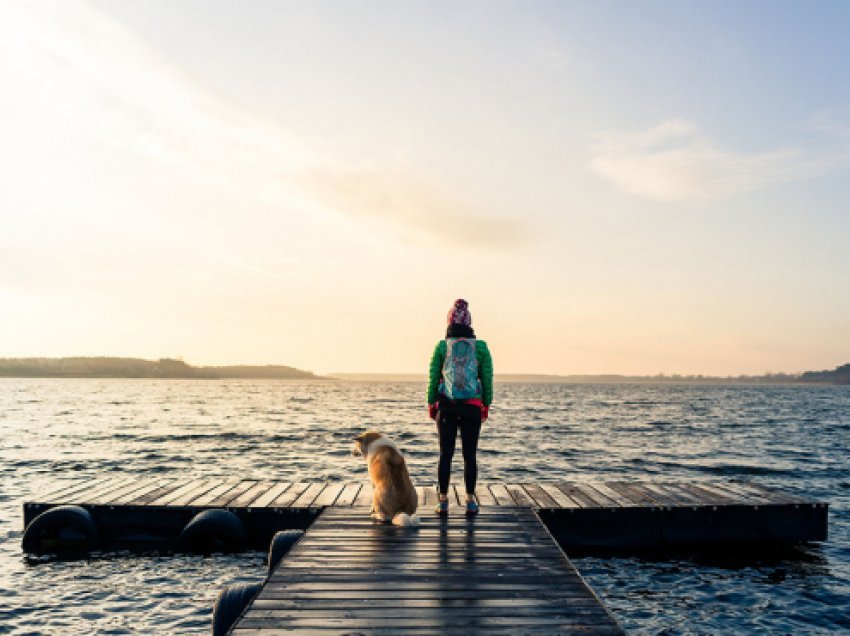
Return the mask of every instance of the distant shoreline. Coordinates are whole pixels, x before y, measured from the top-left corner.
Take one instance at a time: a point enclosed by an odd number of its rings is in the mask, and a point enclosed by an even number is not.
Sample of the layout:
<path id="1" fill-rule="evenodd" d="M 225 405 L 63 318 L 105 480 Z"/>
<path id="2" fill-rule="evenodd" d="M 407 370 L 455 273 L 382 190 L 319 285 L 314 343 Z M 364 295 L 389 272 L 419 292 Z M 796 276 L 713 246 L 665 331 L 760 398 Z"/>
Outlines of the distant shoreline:
<path id="1" fill-rule="evenodd" d="M 426 374 L 361 373 L 334 373 L 322 375 L 284 365 L 248 365 L 194 366 L 179 360 L 166 358 L 155 360 L 114 357 L 68 357 L 64 358 L 0 358 L 0 378 L 74 378 L 207 379 L 286 379 L 333 380 L 359 382 L 426 382 Z M 798 374 L 768 374 L 757 376 L 736 376 L 672 375 L 636 376 L 611 374 L 589 375 L 522 374 L 518 373 L 496 374 L 495 380 L 502 383 L 573 384 L 742 385 L 850 385 L 850 363 L 827 371 L 811 371 Z"/>
<path id="2" fill-rule="evenodd" d="M 283 365 L 239 365 L 217 366 L 193 366 L 179 360 L 165 358 L 154 361 L 135 358 L 101 357 L 69 357 L 65 358 L 0 358 L 0 377 L 15 378 L 103 378 L 178 379 L 325 379 L 310 372 Z"/>
<path id="3" fill-rule="evenodd" d="M 850 385 L 850 376 L 836 379 L 830 375 L 826 377 L 810 377 L 821 373 L 830 374 L 834 372 L 809 372 L 802 374 L 775 374 L 760 376 L 733 376 L 729 377 L 711 376 L 670 375 L 654 376 L 632 376 L 608 374 L 592 375 L 503 374 L 495 374 L 495 381 L 502 383 L 527 384 L 591 384 L 602 385 L 627 384 L 672 385 L 731 385 L 752 386 L 775 385 Z M 428 377 L 424 374 L 343 373 L 332 373 L 325 377 L 352 382 L 426 382 Z"/>

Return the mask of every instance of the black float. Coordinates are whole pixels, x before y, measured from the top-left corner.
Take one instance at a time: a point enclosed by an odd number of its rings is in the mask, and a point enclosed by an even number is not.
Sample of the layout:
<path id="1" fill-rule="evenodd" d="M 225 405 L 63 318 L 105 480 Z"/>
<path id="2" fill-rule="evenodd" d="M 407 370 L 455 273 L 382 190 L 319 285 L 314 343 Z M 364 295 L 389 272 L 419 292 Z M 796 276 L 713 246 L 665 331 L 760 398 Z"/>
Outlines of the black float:
<path id="1" fill-rule="evenodd" d="M 244 611 L 262 589 L 263 583 L 253 584 L 235 584 L 224 589 L 217 598 L 213 611 L 212 630 L 213 636 L 225 636 Z"/>
<path id="2" fill-rule="evenodd" d="M 22 541 L 23 552 L 35 554 L 56 553 L 62 554 L 73 553 L 84 553 L 95 549 L 98 544 L 98 531 L 90 512 L 81 506 L 65 505 L 49 509 L 36 517 L 26 526 Z"/>
<path id="3" fill-rule="evenodd" d="M 217 552 L 230 553 L 243 551 L 247 543 L 247 533 L 244 525 L 237 515 L 230 511 L 218 509 L 204 511 L 195 515 L 182 531 L 178 539 L 177 546 L 178 551 L 202 554 L 209 554 Z"/>
<path id="4" fill-rule="evenodd" d="M 268 557 L 268 573 L 270 575 L 281 560 L 289 551 L 305 534 L 303 530 L 296 530 L 290 529 L 277 532 L 272 539 L 269 550 Z"/>

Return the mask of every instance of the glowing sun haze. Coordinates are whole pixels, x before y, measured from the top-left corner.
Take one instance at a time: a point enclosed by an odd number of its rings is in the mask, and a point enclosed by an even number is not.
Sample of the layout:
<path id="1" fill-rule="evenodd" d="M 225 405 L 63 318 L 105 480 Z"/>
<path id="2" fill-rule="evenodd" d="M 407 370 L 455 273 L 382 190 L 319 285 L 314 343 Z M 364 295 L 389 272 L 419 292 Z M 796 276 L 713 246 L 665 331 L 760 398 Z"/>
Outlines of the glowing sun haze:
<path id="1" fill-rule="evenodd" d="M 195 364 L 282 363 L 321 372 L 423 372 L 453 299 L 468 298 L 475 328 L 490 344 L 498 372 L 739 374 L 829 368 L 850 360 L 850 83 L 848 79 L 850 4 L 829 2 L 655 3 L 594 2 L 446 3 L 235 2 L 218 0 L 7 2 L 0 10 L 0 356 L 124 355 L 152 358 L 178 355 Z"/>

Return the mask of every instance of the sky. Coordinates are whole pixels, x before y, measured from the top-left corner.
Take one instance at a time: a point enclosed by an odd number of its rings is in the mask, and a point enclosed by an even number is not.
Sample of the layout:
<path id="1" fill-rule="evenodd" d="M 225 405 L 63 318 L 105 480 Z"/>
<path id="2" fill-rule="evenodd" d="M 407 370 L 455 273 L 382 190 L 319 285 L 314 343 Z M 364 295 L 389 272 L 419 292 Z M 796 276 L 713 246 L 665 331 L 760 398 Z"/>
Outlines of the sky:
<path id="1" fill-rule="evenodd" d="M 0 16 L 0 357 L 95 355 L 182 358 L 193 364 L 285 364 L 318 372 L 424 372 L 454 298 L 468 299 L 477 335 L 491 345 L 496 372 L 738 375 L 831 368 L 850 360 L 850 4 L 842 1 L 592 2 L 313 2 L 209 0 L 64 0 L 57 2 L 4 0 Z"/>

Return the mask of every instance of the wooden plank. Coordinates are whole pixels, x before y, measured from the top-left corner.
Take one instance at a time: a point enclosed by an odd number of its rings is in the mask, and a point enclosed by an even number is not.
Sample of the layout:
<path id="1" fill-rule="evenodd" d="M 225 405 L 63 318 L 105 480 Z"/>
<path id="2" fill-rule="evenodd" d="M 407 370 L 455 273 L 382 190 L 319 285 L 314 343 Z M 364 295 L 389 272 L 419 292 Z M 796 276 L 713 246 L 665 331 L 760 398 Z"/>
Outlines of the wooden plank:
<path id="1" fill-rule="evenodd" d="M 521 485 L 517 484 L 505 484 L 507 490 L 516 505 L 521 506 L 534 506 L 535 504 L 533 500 L 527 495 Z"/>
<path id="2" fill-rule="evenodd" d="M 293 486 L 292 482 L 278 482 L 259 496 L 250 504 L 250 507 L 255 508 L 269 508 L 273 502 L 286 493 L 290 492 Z"/>
<path id="3" fill-rule="evenodd" d="M 567 482 L 561 482 L 556 485 L 561 491 L 575 501 L 582 508 L 597 508 L 602 506 L 595 500 L 576 487 L 575 484 Z"/>
<path id="4" fill-rule="evenodd" d="M 480 538 L 476 537 L 474 542 L 456 542 L 450 545 L 443 544 L 435 545 L 427 540 L 413 544 L 409 541 L 400 541 L 372 540 L 352 537 L 352 543 L 343 547 L 326 537 L 310 541 L 309 546 L 303 546 L 298 550 L 305 551 L 314 550 L 326 552 L 338 552 L 350 554 L 383 553 L 395 554 L 399 551 L 412 553 L 419 551 L 431 552 L 438 551 L 449 553 L 478 554 L 485 554 L 489 552 L 508 549 L 512 550 L 523 551 L 534 548 L 538 552 L 544 548 L 542 541 L 524 540 L 518 534 L 514 538 L 509 539 L 498 538 L 492 539 L 485 537 Z"/>
<path id="5" fill-rule="evenodd" d="M 580 634 L 590 636 L 607 636 L 611 634 L 623 634 L 622 630 L 610 628 L 566 625 L 562 626 L 535 626 L 475 625 L 469 626 L 452 624 L 447 626 L 445 622 L 442 626 L 424 626 L 416 627 L 406 626 L 403 631 L 386 625 L 371 625 L 367 629 L 359 631 L 346 630 L 345 628 L 316 626 L 300 626 L 296 632 L 282 628 L 267 627 L 253 628 L 238 627 L 232 632 L 233 636 L 279 636 L 283 634 L 299 633 L 308 636 L 375 636 L 404 634 L 404 636 L 467 636 L 471 634 L 483 634 L 497 636 L 550 636 L 554 634 Z"/>
<path id="6" fill-rule="evenodd" d="M 734 496 L 727 493 L 723 493 L 713 490 L 708 485 L 688 483 L 690 484 L 682 484 L 682 487 L 695 495 L 701 498 L 703 506 L 736 505 L 748 505 L 740 497 Z"/>
<path id="7" fill-rule="evenodd" d="M 212 489 L 220 487 L 222 484 L 222 480 L 217 478 L 218 479 L 210 479 L 202 480 L 200 484 L 193 490 L 188 491 L 170 502 L 169 502 L 168 506 L 185 506 L 190 502 L 195 500 Z"/>
<path id="8" fill-rule="evenodd" d="M 465 495 L 461 495 L 458 490 L 455 484 L 450 484 L 449 488 L 448 497 L 450 505 L 456 505 L 458 506 L 465 505 Z"/>
<path id="9" fill-rule="evenodd" d="M 479 541 L 498 541 L 508 543 L 524 540 L 524 536 L 516 531 L 512 532 L 507 530 L 490 530 L 480 531 L 476 529 L 473 534 Z M 422 530 L 423 540 L 441 536 L 456 541 L 464 541 L 470 538 L 470 532 L 452 530 L 447 532 L 442 532 L 441 528 Z M 388 544 L 399 539 L 407 529 L 394 530 L 390 525 L 387 532 L 375 532 L 371 534 L 370 540 L 378 540 Z M 317 530 L 316 540 L 337 541 L 350 538 L 352 534 L 323 529 L 322 531 Z M 361 507 L 359 509 L 364 518 L 370 521 L 368 509 Z M 351 542 L 362 540 L 351 538 Z"/>
<path id="10" fill-rule="evenodd" d="M 281 593 L 272 595 L 267 593 L 255 601 L 253 609 L 277 610 L 288 609 L 322 610 L 329 609 L 346 610 L 361 607 L 365 609 L 385 608 L 391 614 L 401 609 L 448 608 L 464 608 L 468 610 L 473 603 L 476 607 L 495 609 L 524 608 L 538 608 L 542 611 L 554 609 L 559 612 L 571 612 L 572 608 L 566 607 L 556 592 L 545 593 L 539 585 L 534 587 L 543 593 L 538 596 L 505 593 L 495 594 L 491 591 L 463 590 L 469 595 L 464 597 L 462 592 L 445 597 L 429 598 L 421 593 L 409 598 L 404 591 L 387 598 L 382 594 L 371 594 L 374 590 L 334 590 L 339 596 Z M 598 602 L 589 595 L 585 587 L 577 587 L 570 595 L 572 606 L 578 608 L 581 613 L 594 613 L 600 611 Z M 423 592 L 434 595 L 434 590 L 427 590 Z"/>
<path id="11" fill-rule="evenodd" d="M 258 617 L 254 618 L 254 611 L 246 615 L 239 622 L 240 627 L 273 628 L 280 630 L 294 630 L 294 633 L 301 633 L 305 627 L 320 627 L 326 629 L 330 627 L 341 630 L 343 634 L 350 634 L 354 632 L 371 631 L 376 625 L 395 629 L 397 633 L 407 633 L 408 629 L 435 628 L 445 628 L 447 619 L 438 611 L 434 612 L 430 620 L 419 616 L 410 618 L 398 617 L 365 617 L 359 620 L 349 616 L 343 618 L 327 617 L 320 619 L 306 618 L 302 619 L 292 617 L 288 612 L 277 617 L 262 614 L 268 610 L 257 610 Z M 449 621 L 453 628 L 469 627 L 487 632 L 491 626 L 510 626 L 520 631 L 529 626 L 545 626 L 558 634 L 564 626 L 576 627 L 582 626 L 595 627 L 598 621 L 588 617 L 585 622 L 569 620 L 565 617 L 558 616 L 548 617 L 544 616 L 490 617 L 476 616 L 467 616 L 450 617 Z"/>
<path id="12" fill-rule="evenodd" d="M 171 490 L 148 502 L 148 505 L 153 506 L 163 506 L 168 505 L 174 500 L 186 493 L 196 489 L 200 485 L 208 481 L 204 479 L 194 479 L 187 482 L 178 488 Z"/>
<path id="13" fill-rule="evenodd" d="M 117 492 L 122 492 L 138 483 L 138 477 L 130 476 L 112 484 L 86 492 L 80 494 L 78 498 L 78 503 L 83 504 L 97 504 L 101 503 L 103 498 L 107 497 Z"/>
<path id="14" fill-rule="evenodd" d="M 317 507 L 324 507 L 333 505 L 345 486 L 345 483 L 337 483 L 335 484 L 331 483 L 326 486 L 316 498 L 311 505 Z"/>
<path id="15" fill-rule="evenodd" d="M 412 554 L 421 552 L 430 553 L 437 552 L 451 554 L 488 555 L 509 549 L 513 551 L 526 551 L 535 547 L 539 551 L 539 543 L 535 542 L 507 541 L 475 541 L 474 546 L 462 544 L 452 546 L 418 545 L 411 546 L 409 541 L 405 542 L 400 541 L 394 542 L 379 541 L 365 542 L 353 542 L 342 549 L 336 541 L 325 540 L 310 541 L 310 547 L 303 550 L 299 555 L 309 552 L 333 553 L 337 552 L 360 556 L 368 554 L 396 554 L 400 552 L 406 554 Z"/>
<path id="16" fill-rule="evenodd" d="M 334 504 L 337 506 L 352 506 L 359 492 L 362 487 L 362 483 L 358 482 L 348 482 Z"/>
<path id="17" fill-rule="evenodd" d="M 136 501 L 145 496 L 161 489 L 172 482 L 172 480 L 156 480 L 156 481 L 138 483 L 136 488 L 128 492 L 114 495 L 106 502 L 109 505 L 119 505 L 128 504 L 129 502 Z"/>
<path id="18" fill-rule="evenodd" d="M 567 627 L 559 628 L 528 626 L 518 629 L 512 626 L 486 626 L 486 636 L 516 636 L 519 632 L 524 636 L 550 636 L 554 633 L 562 634 L 579 633 L 585 636 L 606 636 L 612 634 L 622 634 L 622 630 L 605 627 Z M 475 628 L 447 626 L 438 627 L 404 628 L 404 636 L 467 636 L 471 633 L 482 633 Z M 301 626 L 297 633 L 307 636 L 349 636 L 355 632 L 324 627 L 309 627 Z M 256 629 L 240 627 L 233 631 L 234 636 L 277 636 L 294 633 L 285 629 L 271 628 Z M 373 626 L 368 629 L 369 636 L 398 636 L 399 632 L 398 628 L 392 627 Z"/>
<path id="19" fill-rule="evenodd" d="M 184 486 L 152 501 L 149 505 L 154 506 L 165 506 L 180 505 L 187 495 L 195 496 L 199 489 L 214 487 L 220 480 L 200 479 L 193 479 Z"/>
<path id="20" fill-rule="evenodd" d="M 525 617 L 534 620 L 545 618 L 559 617 L 558 624 L 570 623 L 585 624 L 594 619 L 599 610 L 594 606 L 566 608 L 562 603 L 540 601 L 535 604 L 522 605 L 506 603 L 496 607 L 489 606 L 483 603 L 477 603 L 474 608 L 475 617 L 479 620 L 489 618 L 500 620 Z M 450 621 L 464 621 L 470 612 L 470 604 L 465 603 L 453 605 L 448 602 L 440 605 L 422 606 L 406 606 L 402 604 L 383 607 L 371 607 L 367 605 L 349 605 L 343 608 L 361 620 L 375 619 L 382 620 L 398 619 L 403 620 L 430 620 L 444 617 Z M 254 604 L 253 619 L 270 618 L 287 620 L 334 619 L 340 617 L 340 609 L 334 607 L 316 608 L 309 605 L 288 603 L 267 605 L 262 602 Z"/>
<path id="21" fill-rule="evenodd" d="M 374 489 L 371 483 L 364 483 L 354 502 L 353 506 L 367 506 L 371 508 L 373 500 Z"/>
<path id="22" fill-rule="evenodd" d="M 88 480 L 71 491 L 69 491 L 60 499 L 49 502 L 50 503 L 73 504 L 84 503 L 84 499 L 89 497 L 93 493 L 100 492 L 106 489 L 112 489 L 127 482 L 127 476 L 122 477 L 112 477 L 105 480 L 101 479 Z"/>
<path id="23" fill-rule="evenodd" d="M 472 533 L 479 535 L 491 534 L 506 537 L 521 536 L 516 529 L 510 527 L 516 520 L 508 520 L 503 523 L 482 527 L 478 525 L 463 529 L 452 527 L 447 529 L 439 526 L 432 526 L 424 522 L 433 516 L 438 520 L 446 517 L 426 513 L 423 517 L 419 530 L 424 533 L 436 533 L 445 532 L 447 536 L 463 537 Z M 368 531 L 369 536 L 382 538 L 396 536 L 400 531 L 390 525 L 375 523 L 369 516 L 367 507 L 356 507 L 360 512 L 361 520 L 352 519 L 347 521 L 349 525 Z M 322 536 L 335 536 L 345 531 L 325 527 L 314 530 Z M 448 515 L 452 517 L 462 517 L 464 513 L 460 512 L 456 515 Z"/>
<path id="24" fill-rule="evenodd" d="M 503 532 L 512 526 L 505 526 L 504 523 L 512 524 L 517 518 L 511 517 L 507 517 L 501 520 L 493 522 L 486 522 L 477 523 L 474 528 L 475 531 L 494 530 Z M 349 518 L 348 523 L 366 527 L 376 526 L 371 519 L 363 516 L 361 511 L 358 518 Z M 391 530 L 386 528 L 374 527 L 373 532 L 383 532 Z M 431 529 L 438 530 L 441 528 L 428 525 L 427 527 L 423 527 L 423 529 Z M 472 525 L 465 530 L 473 530 Z M 323 532 L 328 531 L 323 528 Z M 449 510 L 458 510 L 451 508 Z"/>
<path id="25" fill-rule="evenodd" d="M 151 483 L 135 479 L 128 484 L 116 490 L 101 495 L 96 503 L 107 505 L 113 505 L 116 501 L 128 498 L 132 498 L 138 492 L 147 488 L 148 490 L 152 489 L 152 485 L 155 486 L 156 482 Z"/>
<path id="26" fill-rule="evenodd" d="M 476 488 L 476 498 L 479 503 L 484 506 L 496 506 L 497 504 L 496 500 L 485 484 L 478 484 Z"/>
<path id="27" fill-rule="evenodd" d="M 490 575 L 475 578 L 474 588 L 461 576 L 452 576 L 444 580 L 434 576 L 425 582 L 420 571 L 413 577 L 406 573 L 393 573 L 388 581 L 366 576 L 361 577 L 349 576 L 347 572 L 342 570 L 337 571 L 338 575 L 332 578 L 315 578 L 303 570 L 299 573 L 293 570 L 294 581 L 287 578 L 271 578 L 264 587 L 263 598 L 291 598 L 296 596 L 323 598 L 355 598 L 364 596 L 367 592 L 394 592 L 389 598 L 434 598 L 437 594 L 449 597 L 488 598 L 521 598 L 527 596 L 527 592 L 536 591 L 544 596 L 565 594 L 572 597 L 582 596 L 589 599 L 586 586 L 573 577 L 564 578 L 563 572 L 553 575 L 545 574 L 538 577 L 512 577 L 508 580 Z"/>
<path id="28" fill-rule="evenodd" d="M 175 491 L 186 483 L 178 479 L 172 479 L 162 483 L 161 487 L 144 494 L 138 494 L 130 501 L 124 503 L 129 506 L 144 506 L 157 499 Z"/>
<path id="29" fill-rule="evenodd" d="M 471 526 L 467 529 L 461 529 L 453 527 L 444 528 L 431 525 L 431 520 L 437 516 L 427 513 L 421 516 L 419 528 L 424 531 L 437 532 L 445 530 L 446 537 L 465 537 L 471 532 L 476 534 L 480 532 L 482 536 L 477 537 L 477 541 L 500 541 L 505 542 L 517 540 L 526 542 L 531 541 L 540 541 L 545 539 L 545 535 L 537 532 L 525 534 L 515 527 L 515 520 L 502 523 L 502 528 L 492 526 L 484 531 L 475 526 Z M 353 546 L 360 542 L 367 544 L 373 543 L 381 545 L 397 541 L 401 543 L 410 543 L 404 531 L 394 531 L 390 528 L 385 530 L 377 529 L 352 538 Z M 313 529 L 313 535 L 315 542 L 326 538 L 330 541 L 344 532 L 338 529 L 324 527 Z M 357 507 L 362 519 L 372 522 L 366 507 Z"/>
<path id="30" fill-rule="evenodd" d="M 295 482 L 285 492 L 280 495 L 272 502 L 271 506 L 276 507 L 284 508 L 293 506 L 294 502 L 298 500 L 305 491 L 311 486 L 311 482 Z M 324 486 L 320 482 L 319 486 Z"/>
<path id="31" fill-rule="evenodd" d="M 602 482 L 591 482 L 584 485 L 591 488 L 609 500 L 615 502 L 618 507 L 631 507 L 635 506 L 631 499 L 625 497 Z"/>
<path id="32" fill-rule="evenodd" d="M 763 485 L 750 482 L 745 482 L 732 481 L 731 484 L 745 487 L 761 494 L 773 502 L 780 504 L 803 505 L 811 505 L 816 503 L 811 500 L 764 486 Z"/>
<path id="33" fill-rule="evenodd" d="M 490 484 L 489 488 L 492 495 L 495 499 L 498 506 L 510 506 L 514 505 L 513 499 L 504 484 L 500 483 Z"/>
<path id="34" fill-rule="evenodd" d="M 253 480 L 245 480 L 241 481 L 235 481 L 233 488 L 227 490 L 211 501 L 207 505 L 217 508 L 225 508 L 235 499 L 240 495 L 246 492 L 255 486 L 257 482 Z"/>
<path id="35" fill-rule="evenodd" d="M 425 505 L 425 487 L 421 486 L 416 486 L 415 489 L 417 493 L 417 509 L 422 509 Z"/>
<path id="36" fill-rule="evenodd" d="M 425 498 L 424 507 L 429 508 L 435 506 L 438 499 L 437 486 L 425 486 L 424 489 Z"/>
<path id="37" fill-rule="evenodd" d="M 755 505 L 775 505 L 775 500 L 768 496 L 755 490 L 728 482 L 723 483 L 715 483 L 711 484 L 712 489 L 716 491 L 728 493 L 739 496 L 748 503 Z"/>
<path id="38" fill-rule="evenodd" d="M 410 554 L 406 561 L 405 553 L 398 551 L 391 553 L 375 553 L 364 555 L 305 551 L 298 555 L 297 564 L 292 565 L 293 568 L 330 567 L 344 568 L 368 562 L 373 568 L 397 571 L 404 569 L 420 570 L 429 566 L 450 570 L 456 567 L 463 572 L 467 572 L 470 564 L 501 564 L 509 573 L 511 568 L 523 570 L 533 566 L 551 572 L 558 572 L 548 567 L 546 561 L 535 559 L 533 551 L 512 554 L 498 553 L 500 554 L 474 555 L 467 553 L 436 552 Z"/>
<path id="39" fill-rule="evenodd" d="M 590 483 L 574 482 L 573 487 L 580 492 L 592 500 L 596 502 L 597 506 L 603 508 L 615 509 L 621 506 L 619 505 L 618 500 L 607 496 L 594 487 L 594 484 Z"/>
<path id="40" fill-rule="evenodd" d="M 488 626 L 486 630 L 487 636 L 515 636 L 520 633 L 524 636 L 549 636 L 554 632 L 549 628 L 539 628 L 530 626 L 523 628 L 519 632 L 515 627 L 493 626 Z M 429 628 L 407 628 L 403 631 L 405 636 L 465 636 L 478 630 L 461 627 L 455 629 L 444 627 Z M 292 634 L 284 629 L 269 628 L 259 629 L 239 627 L 233 632 L 234 636 L 278 636 L 282 634 Z M 308 636 L 343 636 L 353 634 L 350 631 L 320 627 L 301 627 L 298 633 Z M 569 629 L 565 628 L 554 631 L 560 634 L 577 633 L 589 636 L 604 636 L 608 634 L 619 634 L 623 632 L 610 628 L 594 628 Z M 368 629 L 369 636 L 375 636 L 388 635 L 397 636 L 399 632 L 398 628 L 373 626 Z"/>
<path id="41" fill-rule="evenodd" d="M 315 600 L 335 601 L 380 602 L 427 600 L 432 602 L 447 599 L 489 600 L 496 599 L 522 599 L 530 592 L 535 592 L 534 598 L 571 598 L 576 603 L 585 600 L 590 603 L 594 602 L 583 585 L 565 584 L 562 575 L 556 576 L 527 577 L 523 578 L 511 577 L 507 580 L 476 578 L 474 588 L 460 575 L 448 577 L 445 582 L 437 580 L 417 586 L 411 577 L 403 579 L 396 578 L 383 584 L 373 579 L 354 579 L 350 577 L 340 577 L 315 583 L 295 583 L 284 586 L 276 585 L 270 580 L 266 585 L 262 600 L 293 600 L 308 601 Z M 547 587 L 552 589 L 541 589 L 541 585 Z M 370 597 L 366 592 L 374 593 Z"/>
<path id="42" fill-rule="evenodd" d="M 220 497 L 225 494 L 229 493 L 237 486 L 239 482 L 233 481 L 225 481 L 191 499 L 184 504 L 192 507 L 203 506 L 209 506 Z"/>
<path id="43" fill-rule="evenodd" d="M 555 509 L 571 509 L 580 508 L 579 504 L 559 489 L 555 484 L 549 483 L 540 483 L 539 486 L 545 492 L 556 502 Z"/>
<path id="44" fill-rule="evenodd" d="M 652 498 L 668 508 L 673 508 L 677 507 L 688 506 L 691 499 L 684 494 L 676 491 L 671 491 L 660 484 L 650 484 L 644 483 L 641 486 Z"/>
<path id="45" fill-rule="evenodd" d="M 236 487 L 219 496 L 216 500 L 211 501 L 209 505 L 215 507 L 228 507 L 232 501 L 236 500 L 241 495 L 252 489 L 259 482 L 252 480 L 245 480 L 238 483 Z"/>
<path id="46" fill-rule="evenodd" d="M 507 578 L 502 574 L 488 570 L 475 575 L 475 587 L 471 588 L 469 578 L 456 574 L 446 577 L 441 577 L 442 571 L 438 569 L 417 572 L 417 576 L 410 576 L 406 573 L 391 572 L 387 579 L 374 577 L 366 568 L 360 576 L 348 570 L 335 570 L 331 572 L 285 571 L 284 575 L 272 574 L 264 588 L 269 595 L 311 594 L 323 592 L 331 593 L 358 592 L 371 590 L 396 591 L 401 598 L 410 593 L 409 598 L 417 598 L 416 593 L 446 592 L 457 595 L 463 592 L 472 595 L 476 592 L 485 592 L 491 595 L 523 596 L 523 592 L 538 590 L 542 593 L 558 594 L 580 590 L 587 596 L 587 586 L 579 579 L 572 576 L 565 577 L 563 570 L 555 574 L 536 574 L 530 571 Z"/>
<path id="47" fill-rule="evenodd" d="M 411 546 L 409 541 L 405 542 L 395 537 L 386 537 L 379 541 L 352 538 L 349 532 L 350 546 L 350 554 L 368 554 L 378 552 L 394 554 L 398 551 L 409 550 L 411 554 L 422 551 L 428 553 L 441 551 L 454 554 L 474 554 L 468 546 L 472 541 L 457 541 L 458 545 L 450 547 L 446 546 L 436 548 L 432 545 L 423 545 Z M 474 545 L 480 546 L 481 554 L 487 554 L 491 551 L 502 550 L 516 550 L 541 549 L 541 542 L 534 540 L 525 540 L 519 535 L 505 537 L 499 536 L 488 536 L 476 537 Z M 339 542 L 343 536 L 327 535 L 311 539 L 310 550 L 327 551 L 332 552 L 339 549 Z M 439 538 L 437 534 L 422 538 L 424 543 L 437 542 Z"/>
<path id="48" fill-rule="evenodd" d="M 651 508 L 655 508 L 660 505 L 647 494 L 634 487 L 634 483 L 614 481 L 605 483 L 606 485 L 626 498 L 632 501 L 634 505 Z"/>
<path id="49" fill-rule="evenodd" d="M 654 483 L 653 487 L 666 493 L 670 496 L 675 498 L 678 502 L 678 507 L 691 507 L 702 504 L 702 497 L 688 490 L 681 487 L 681 484 L 664 482 L 662 483 Z"/>
<path id="50" fill-rule="evenodd" d="M 59 489 L 51 492 L 42 493 L 34 498 L 34 502 L 47 503 L 65 503 L 69 501 L 79 493 L 98 487 L 107 481 L 114 482 L 124 478 L 119 476 L 104 479 L 99 477 L 78 480 Z"/>
<path id="51" fill-rule="evenodd" d="M 274 486 L 278 482 L 268 481 L 258 481 L 250 488 L 233 499 L 228 502 L 228 507 L 239 508 L 244 508 L 251 507 L 252 503 Z"/>
<path id="52" fill-rule="evenodd" d="M 314 501 L 318 496 L 327 486 L 327 482 L 314 482 L 309 485 L 295 501 L 293 501 L 290 507 L 297 508 L 304 508 L 311 507 Z"/>
<path id="53" fill-rule="evenodd" d="M 628 484 L 631 489 L 642 496 L 647 504 L 652 505 L 656 505 L 663 508 L 668 505 L 666 501 L 670 500 L 664 495 L 657 493 L 643 483 Z"/>
<path id="54" fill-rule="evenodd" d="M 506 607 L 528 607 L 545 609 L 552 606 L 559 607 L 559 603 L 552 603 L 559 597 L 551 595 L 531 598 L 521 597 L 483 595 L 466 597 L 460 596 L 435 598 L 411 598 L 403 597 L 387 598 L 382 595 L 372 597 L 362 592 L 328 598 L 318 598 L 310 595 L 301 597 L 288 595 L 271 597 L 267 594 L 253 603 L 256 609 L 300 609 L 306 607 L 323 610 L 329 609 L 342 610 L 354 609 L 360 607 L 372 609 L 383 608 L 391 611 L 403 608 L 463 607 L 468 607 L 469 601 L 474 600 L 475 604 L 483 608 Z M 596 606 L 592 598 L 576 598 L 574 603 L 579 604 L 582 600 L 590 607 Z"/>
<path id="55" fill-rule="evenodd" d="M 534 501 L 536 506 L 540 508 L 557 508 L 558 506 L 555 500 L 538 485 L 537 484 L 523 483 L 521 485 L 527 495 Z"/>
<path id="56" fill-rule="evenodd" d="M 482 532 L 482 536 L 476 538 L 476 542 L 484 542 L 497 541 L 503 543 L 519 542 L 524 543 L 534 542 L 539 544 L 546 536 L 536 532 L 527 535 L 516 528 L 506 527 L 502 529 L 492 529 L 488 531 Z M 369 545 L 388 545 L 396 542 L 409 545 L 410 543 L 404 532 L 367 532 L 358 536 L 351 536 L 352 547 L 360 544 Z M 318 542 L 325 540 L 332 543 L 341 534 L 338 530 L 331 528 L 314 529 L 311 541 Z M 467 536 L 470 532 L 451 527 L 446 529 L 446 538 Z M 431 527 L 428 519 L 433 515 L 422 515 L 420 528 L 436 531 L 443 530 L 439 527 Z M 369 519 L 367 509 L 362 507 L 357 509 L 364 518 Z M 474 526 L 469 529 L 477 535 L 478 530 Z M 507 525 L 513 525 L 512 521 Z"/>

